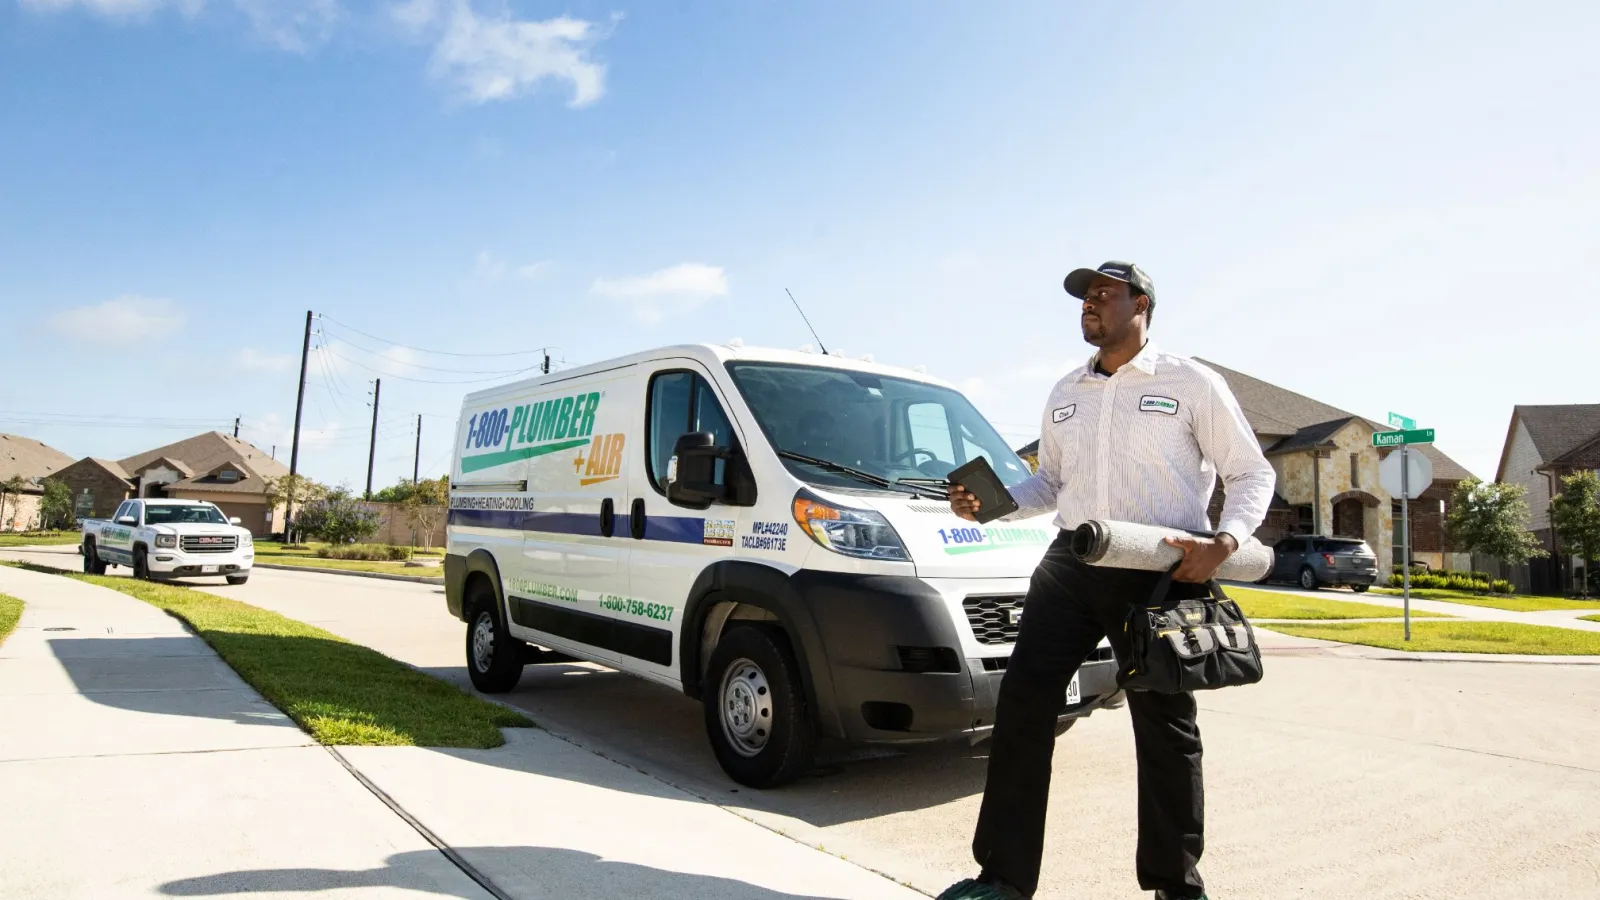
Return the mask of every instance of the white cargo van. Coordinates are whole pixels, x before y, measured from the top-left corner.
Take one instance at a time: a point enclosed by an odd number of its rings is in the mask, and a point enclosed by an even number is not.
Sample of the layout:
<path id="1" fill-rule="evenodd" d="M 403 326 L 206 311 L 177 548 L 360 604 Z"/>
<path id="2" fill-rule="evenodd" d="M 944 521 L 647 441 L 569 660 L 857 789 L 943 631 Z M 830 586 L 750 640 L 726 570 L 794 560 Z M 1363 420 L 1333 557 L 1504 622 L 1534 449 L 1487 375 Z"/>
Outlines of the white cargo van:
<path id="1" fill-rule="evenodd" d="M 489 693 L 512 690 L 526 664 L 545 658 L 578 657 L 670 686 L 702 701 L 710 743 L 725 773 L 747 787 L 776 786 L 806 772 L 819 739 L 882 744 L 987 735 L 1032 571 L 1054 534 L 1049 517 L 979 526 L 952 515 L 936 484 L 956 466 L 982 454 L 1008 484 L 1027 478 L 1028 468 L 960 392 L 922 374 L 840 357 L 729 346 L 675 346 L 478 392 L 465 398 L 453 462 L 445 571 L 448 610 L 466 623 L 466 658 L 475 687 Z M 1060 730 L 1115 694 L 1115 662 L 1104 641 L 1066 691 Z"/>

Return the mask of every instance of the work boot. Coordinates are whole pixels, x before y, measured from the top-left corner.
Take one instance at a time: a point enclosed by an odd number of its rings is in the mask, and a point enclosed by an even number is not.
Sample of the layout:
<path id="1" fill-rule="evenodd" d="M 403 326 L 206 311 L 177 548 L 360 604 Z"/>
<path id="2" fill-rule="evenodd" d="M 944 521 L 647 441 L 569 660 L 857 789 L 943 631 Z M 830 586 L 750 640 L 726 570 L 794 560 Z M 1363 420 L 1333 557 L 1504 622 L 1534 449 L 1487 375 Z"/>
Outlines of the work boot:
<path id="1" fill-rule="evenodd" d="M 1203 893 L 1189 897 L 1184 897 L 1161 890 L 1155 891 L 1155 900 L 1208 900 L 1207 894 Z"/>
<path id="2" fill-rule="evenodd" d="M 1003 882 L 980 879 L 966 879 L 953 885 L 938 896 L 937 900 L 1028 900 L 1027 896 L 1011 886 Z"/>

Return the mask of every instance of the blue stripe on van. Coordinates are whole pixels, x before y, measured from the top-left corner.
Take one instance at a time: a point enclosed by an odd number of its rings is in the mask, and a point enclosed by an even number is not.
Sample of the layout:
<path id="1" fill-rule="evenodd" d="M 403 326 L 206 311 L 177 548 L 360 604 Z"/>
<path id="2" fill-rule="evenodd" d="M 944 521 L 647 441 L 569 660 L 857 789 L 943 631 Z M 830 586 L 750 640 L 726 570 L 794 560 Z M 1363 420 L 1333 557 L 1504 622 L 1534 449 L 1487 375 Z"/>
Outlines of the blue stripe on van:
<path id="1" fill-rule="evenodd" d="M 454 509 L 449 512 L 448 524 L 455 526 L 489 528 L 532 532 L 594 536 L 600 536 L 600 514 L 523 511 Z M 699 544 L 703 542 L 705 520 L 700 518 L 657 516 L 646 516 L 645 540 Z M 616 537 L 627 538 L 628 518 L 625 510 L 615 516 Z"/>

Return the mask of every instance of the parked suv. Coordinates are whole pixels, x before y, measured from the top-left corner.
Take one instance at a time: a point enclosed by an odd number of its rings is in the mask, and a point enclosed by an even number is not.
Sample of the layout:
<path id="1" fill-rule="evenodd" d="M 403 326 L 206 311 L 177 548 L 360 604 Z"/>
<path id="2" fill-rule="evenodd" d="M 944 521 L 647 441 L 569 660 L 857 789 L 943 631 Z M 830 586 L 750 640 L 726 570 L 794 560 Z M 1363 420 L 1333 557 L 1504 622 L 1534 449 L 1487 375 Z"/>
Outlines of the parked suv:
<path id="1" fill-rule="evenodd" d="M 1323 585 L 1334 586 L 1347 585 L 1357 592 L 1364 592 L 1377 581 L 1378 573 L 1376 555 L 1364 540 L 1349 538 L 1336 538 L 1300 535 L 1283 539 L 1274 546 L 1275 564 L 1266 581 L 1294 582 L 1306 590 L 1314 590 Z"/>

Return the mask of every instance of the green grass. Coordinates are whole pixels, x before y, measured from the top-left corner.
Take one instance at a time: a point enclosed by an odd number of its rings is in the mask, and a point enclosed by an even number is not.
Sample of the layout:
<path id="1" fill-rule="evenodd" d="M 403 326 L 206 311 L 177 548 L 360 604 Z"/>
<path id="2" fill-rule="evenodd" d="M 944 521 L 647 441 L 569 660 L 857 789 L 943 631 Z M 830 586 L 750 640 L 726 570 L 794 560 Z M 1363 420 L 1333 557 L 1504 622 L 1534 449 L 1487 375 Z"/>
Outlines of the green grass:
<path id="1" fill-rule="evenodd" d="M 403 562 L 324 559 L 313 557 L 292 556 L 262 557 L 258 552 L 255 563 L 324 569 L 332 569 L 348 571 L 384 573 L 430 577 L 442 577 L 443 571 L 442 566 L 420 567 L 406 567 Z"/>
<path id="2" fill-rule="evenodd" d="M 21 616 L 23 605 L 22 601 L 8 595 L 0 594 L 0 643 L 2 643 L 15 627 Z"/>
<path id="3" fill-rule="evenodd" d="M 317 549 L 327 545 L 320 542 L 293 545 L 297 548 L 303 547 L 308 549 L 286 549 L 282 542 L 257 540 L 254 544 L 258 557 L 293 557 L 316 558 Z M 412 547 L 414 556 L 442 556 L 444 551 L 440 548 L 425 549 L 420 547 Z"/>
<path id="4" fill-rule="evenodd" d="M 17 563 L 18 567 L 77 579 L 125 593 L 162 609 L 189 624 L 241 677 L 321 744 L 336 745 L 410 745 L 432 747 L 494 748 L 505 743 L 499 728 L 531 726 L 524 716 L 473 696 L 374 651 L 317 628 L 253 606 L 178 586 L 102 576 L 91 576 Z"/>
<path id="5" fill-rule="evenodd" d="M 1415 598 L 1441 601 L 1520 612 L 1579 609 L 1600 611 L 1600 601 L 1569 600 L 1564 598 L 1515 595 L 1480 595 L 1466 592 L 1446 590 L 1414 590 L 1410 594 Z M 1373 588 L 1375 592 L 1393 596 L 1402 596 L 1401 588 Z"/>
<path id="6" fill-rule="evenodd" d="M 1363 603 L 1231 587 L 1226 590 L 1227 595 L 1236 601 L 1245 615 L 1253 619 L 1341 619 L 1396 618 L 1403 617 L 1404 613 L 1402 609 Z M 1413 610 L 1413 617 L 1450 618 L 1446 616 Z"/>
<path id="7" fill-rule="evenodd" d="M 8 533 L 0 535 L 0 547 L 78 545 L 80 538 L 81 532 L 75 531 L 64 532 Z"/>
<path id="8" fill-rule="evenodd" d="M 1447 621 L 1413 623 L 1411 642 L 1403 640 L 1403 625 L 1399 623 L 1345 623 L 1274 625 L 1271 630 L 1296 636 L 1407 651 L 1539 655 L 1600 655 L 1600 633 L 1544 626 L 1491 622 Z"/>
<path id="9" fill-rule="evenodd" d="M 1600 614 L 1596 614 L 1598 615 L 1593 615 L 1580 617 L 1580 619 L 1584 621 L 1595 622 L 1600 622 Z"/>

